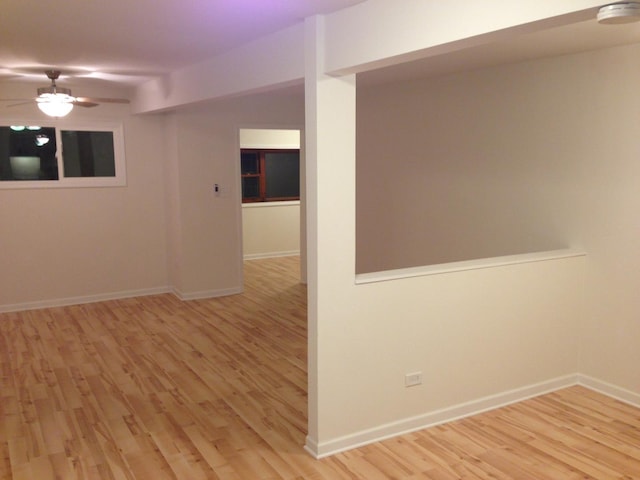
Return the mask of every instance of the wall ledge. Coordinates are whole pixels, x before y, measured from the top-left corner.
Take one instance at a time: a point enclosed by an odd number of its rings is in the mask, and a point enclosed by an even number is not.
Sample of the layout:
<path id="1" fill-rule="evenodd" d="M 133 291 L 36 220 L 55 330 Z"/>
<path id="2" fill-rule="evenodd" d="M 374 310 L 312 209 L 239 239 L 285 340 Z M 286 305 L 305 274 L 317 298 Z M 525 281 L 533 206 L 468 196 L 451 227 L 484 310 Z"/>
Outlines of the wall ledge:
<path id="1" fill-rule="evenodd" d="M 355 282 L 357 285 L 397 280 L 401 279 L 471 270 L 491 268 L 520 264 L 562 259 L 582 256 L 586 256 L 586 252 L 578 249 L 568 248 L 555 250 L 520 254 L 487 258 L 407 268 L 359 274 L 355 275 Z"/>

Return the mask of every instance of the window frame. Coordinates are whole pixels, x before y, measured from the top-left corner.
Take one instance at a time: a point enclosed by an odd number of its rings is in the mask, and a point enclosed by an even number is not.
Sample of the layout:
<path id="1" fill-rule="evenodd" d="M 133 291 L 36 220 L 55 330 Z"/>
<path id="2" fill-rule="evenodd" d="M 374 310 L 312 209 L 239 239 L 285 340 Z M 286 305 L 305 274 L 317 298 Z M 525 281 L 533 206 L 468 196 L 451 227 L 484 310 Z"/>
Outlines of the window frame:
<path id="1" fill-rule="evenodd" d="M 245 197 L 241 191 L 241 199 L 243 205 L 300 201 L 300 195 L 296 196 L 282 197 L 266 197 L 266 185 L 267 181 L 265 163 L 265 154 L 270 153 L 298 153 L 298 166 L 300 161 L 300 148 L 259 148 L 248 147 L 240 149 L 240 162 L 242 162 L 242 154 L 246 152 L 251 153 L 256 153 L 258 156 L 258 173 L 242 174 L 242 164 L 240 165 L 241 179 L 241 190 L 243 182 L 245 178 L 258 178 L 259 192 L 259 197 Z M 300 181 L 300 174 L 298 177 L 298 184 Z"/>
<path id="2" fill-rule="evenodd" d="M 126 186 L 126 168 L 124 130 L 122 122 L 57 120 L 48 120 L 42 121 L 24 117 L 16 117 L 12 118 L 5 118 L 0 126 L 25 125 L 37 125 L 42 127 L 55 129 L 56 145 L 56 159 L 58 174 L 58 180 L 0 180 L 0 190 L 7 189 L 73 188 L 94 187 L 117 187 Z M 110 132 L 113 136 L 113 143 L 115 176 L 105 177 L 64 177 L 64 156 L 62 140 L 62 130 L 67 131 L 85 131 Z"/>

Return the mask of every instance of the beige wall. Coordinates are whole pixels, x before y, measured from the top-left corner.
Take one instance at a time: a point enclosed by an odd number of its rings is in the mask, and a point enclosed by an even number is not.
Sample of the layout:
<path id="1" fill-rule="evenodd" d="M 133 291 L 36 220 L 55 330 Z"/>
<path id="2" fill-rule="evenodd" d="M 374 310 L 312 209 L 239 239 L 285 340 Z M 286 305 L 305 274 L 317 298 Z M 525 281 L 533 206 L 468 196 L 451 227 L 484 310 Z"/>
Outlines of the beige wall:
<path id="1" fill-rule="evenodd" d="M 569 66 L 570 59 L 531 63 L 442 77 L 427 81 L 362 89 L 358 97 L 357 271 L 365 272 L 562 248 L 578 240 L 571 228 L 579 199 L 575 195 L 574 173 L 581 173 L 585 161 L 583 148 L 586 132 L 597 137 L 597 126 L 586 124 L 582 112 L 590 105 L 580 85 L 580 73 Z M 562 82 L 577 75 L 578 86 Z"/>
<path id="2" fill-rule="evenodd" d="M 127 166 L 127 185 L 123 187 L 101 188 L 50 188 L 11 190 L 0 190 L 0 271 L 0 309 L 22 308 L 147 293 L 167 290 L 166 235 L 164 193 L 164 175 L 163 122 L 159 118 L 129 116 L 127 107 L 103 105 L 90 111 L 76 108 L 72 113 L 74 121 L 83 117 L 93 121 L 123 121 Z M 42 117 L 33 106 L 33 111 L 19 112 L 36 122 Z"/>
<path id="3" fill-rule="evenodd" d="M 245 259 L 258 258 L 263 258 L 286 255 L 300 254 L 300 202 L 272 202 L 262 204 L 244 204 L 242 210 L 243 232 L 243 255 Z"/>

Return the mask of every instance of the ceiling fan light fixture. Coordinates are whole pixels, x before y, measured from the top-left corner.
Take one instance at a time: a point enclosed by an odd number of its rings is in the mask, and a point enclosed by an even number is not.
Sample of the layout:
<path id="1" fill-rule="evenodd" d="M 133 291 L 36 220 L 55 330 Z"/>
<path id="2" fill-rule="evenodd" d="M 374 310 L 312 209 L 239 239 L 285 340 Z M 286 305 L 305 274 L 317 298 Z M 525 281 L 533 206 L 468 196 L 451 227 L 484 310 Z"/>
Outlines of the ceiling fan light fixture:
<path id="1" fill-rule="evenodd" d="M 46 145 L 50 140 L 49 136 L 42 134 L 40 134 L 36 136 L 35 141 L 36 146 L 40 147 Z"/>
<path id="2" fill-rule="evenodd" d="M 130 100 L 123 98 L 106 98 L 76 97 L 72 95 L 70 88 L 58 87 L 55 81 L 60 77 L 60 71 L 56 70 L 48 70 L 44 72 L 51 81 L 51 85 L 37 89 L 38 96 L 34 99 L 40 110 L 48 116 L 57 117 L 62 117 L 70 113 L 74 106 L 89 108 L 97 106 L 102 103 L 123 104 L 129 104 Z M 15 106 L 22 105 L 29 102 L 26 98 L 24 102 L 8 106 Z M 18 128 L 24 130 L 25 126 L 11 126 L 15 131 Z M 30 129 L 35 129 L 41 127 L 25 127 Z M 0 98 L 0 102 L 4 100 Z"/>
<path id="3" fill-rule="evenodd" d="M 42 93 L 35 99 L 40 110 L 48 116 L 57 117 L 63 117 L 72 111 L 75 98 L 65 93 Z"/>
<path id="4" fill-rule="evenodd" d="M 607 5 L 600 8 L 597 15 L 597 21 L 602 24 L 622 24 L 640 21 L 640 2 L 626 2 L 624 3 L 620 3 Z"/>

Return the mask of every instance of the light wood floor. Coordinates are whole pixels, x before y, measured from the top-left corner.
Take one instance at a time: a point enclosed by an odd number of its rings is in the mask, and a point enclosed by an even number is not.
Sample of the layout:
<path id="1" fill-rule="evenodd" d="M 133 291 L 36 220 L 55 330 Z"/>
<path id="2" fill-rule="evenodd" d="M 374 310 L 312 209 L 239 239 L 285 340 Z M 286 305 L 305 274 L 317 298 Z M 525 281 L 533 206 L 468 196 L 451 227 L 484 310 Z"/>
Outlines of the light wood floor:
<path id="1" fill-rule="evenodd" d="M 411 434 L 316 461 L 302 450 L 306 432 L 306 361 L 305 288 L 298 284 L 298 264 L 295 258 L 253 261 L 246 264 L 246 294 L 211 300 L 183 302 L 167 295 L 0 315 L 0 478 L 40 480 L 111 479 L 244 479 L 511 479 L 640 479 L 640 410 L 582 388 L 575 387 L 453 423 Z"/>

